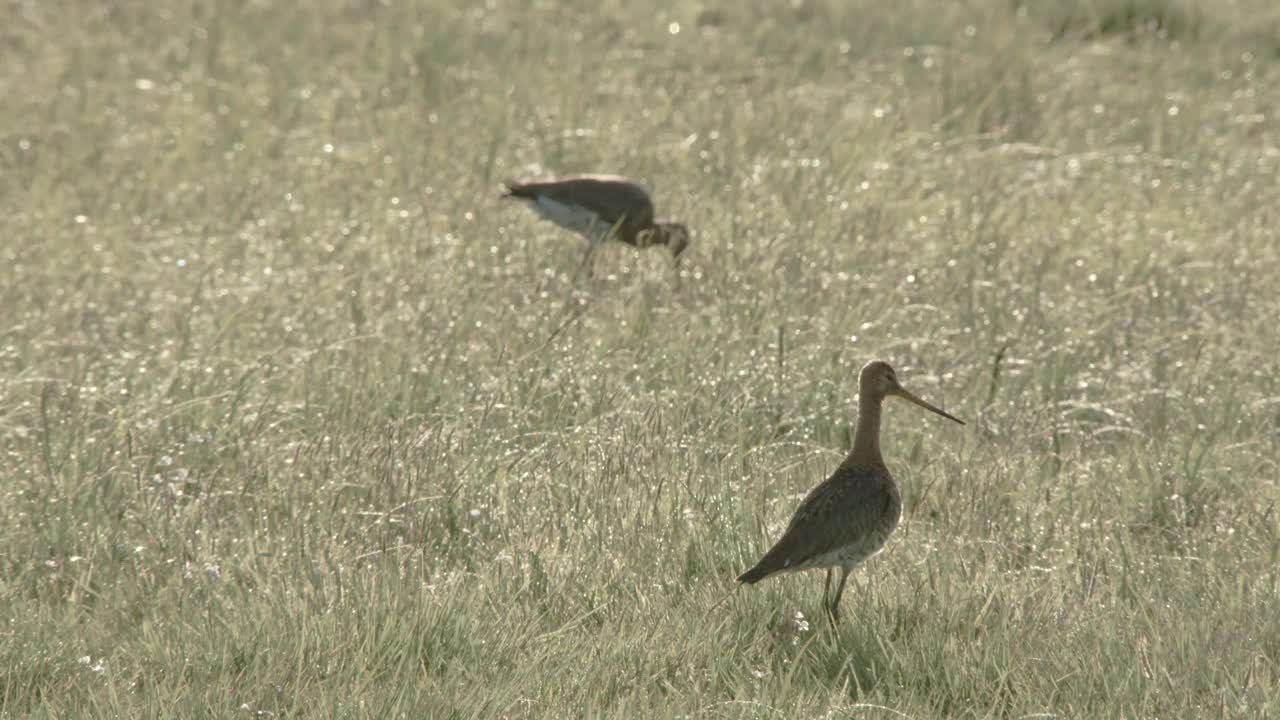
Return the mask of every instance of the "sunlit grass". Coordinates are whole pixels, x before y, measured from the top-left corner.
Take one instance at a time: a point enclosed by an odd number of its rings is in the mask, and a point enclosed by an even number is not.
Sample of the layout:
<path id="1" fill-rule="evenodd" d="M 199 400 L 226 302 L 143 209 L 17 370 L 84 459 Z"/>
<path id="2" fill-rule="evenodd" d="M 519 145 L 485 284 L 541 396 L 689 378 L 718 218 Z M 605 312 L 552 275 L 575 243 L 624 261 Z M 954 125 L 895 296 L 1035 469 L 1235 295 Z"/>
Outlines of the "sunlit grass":
<path id="1" fill-rule="evenodd" d="M 1097 0 L 1075 4 L 908 0 L 900 3 L 432 4 L 27 4 L 0 31 L 7 61 L 0 64 L 0 475 L 0 713 L 15 716 L 571 717 L 1268 717 L 1280 712 L 1280 468 L 1279 251 L 1276 9 L 1266 1 L 1206 4 Z M 886 550 L 857 573 L 836 629 L 823 620 L 817 572 L 735 589 L 733 579 L 774 540 L 804 491 L 823 479 L 849 447 L 857 367 L 875 356 L 894 362 L 906 384 L 970 422 L 962 429 L 898 403 L 887 409 L 885 453 L 905 494 L 904 524 Z M 590 279 L 573 276 L 581 241 L 496 197 L 500 179 L 529 172 L 619 172 L 647 180 L 662 211 L 698 232 L 676 278 L 664 253 L 606 246 Z"/>

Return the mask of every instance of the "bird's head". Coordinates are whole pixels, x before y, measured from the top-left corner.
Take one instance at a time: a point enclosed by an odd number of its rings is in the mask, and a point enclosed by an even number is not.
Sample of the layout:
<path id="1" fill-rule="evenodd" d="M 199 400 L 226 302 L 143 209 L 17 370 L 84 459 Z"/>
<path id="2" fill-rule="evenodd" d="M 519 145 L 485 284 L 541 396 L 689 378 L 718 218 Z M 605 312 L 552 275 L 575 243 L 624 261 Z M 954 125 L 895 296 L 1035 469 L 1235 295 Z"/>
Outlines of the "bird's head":
<path id="1" fill-rule="evenodd" d="M 877 360 L 867 363 L 862 369 L 859 376 L 859 393 L 877 400 L 890 396 L 899 397 L 963 425 L 963 421 L 917 396 L 904 388 L 898 379 L 894 368 L 884 361 Z"/>
<path id="2" fill-rule="evenodd" d="M 684 224 L 676 222 L 664 222 L 654 225 L 659 242 L 667 245 L 674 259 L 678 259 L 681 254 L 686 250 L 690 243 L 691 234 L 688 228 Z"/>

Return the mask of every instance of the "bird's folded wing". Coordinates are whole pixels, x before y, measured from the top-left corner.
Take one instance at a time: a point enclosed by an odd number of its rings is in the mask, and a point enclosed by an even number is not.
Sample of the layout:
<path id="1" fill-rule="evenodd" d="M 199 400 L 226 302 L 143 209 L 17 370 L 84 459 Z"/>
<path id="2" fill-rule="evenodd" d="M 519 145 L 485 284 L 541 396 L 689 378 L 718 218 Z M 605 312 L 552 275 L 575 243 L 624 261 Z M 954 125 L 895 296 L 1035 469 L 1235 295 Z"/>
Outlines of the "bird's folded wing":
<path id="1" fill-rule="evenodd" d="M 881 532 L 892 501 L 885 479 L 874 472 L 857 468 L 843 467 L 811 491 L 795 512 L 784 534 L 756 566 L 766 574 L 806 567 L 828 554 L 847 547 L 854 547 Z"/>

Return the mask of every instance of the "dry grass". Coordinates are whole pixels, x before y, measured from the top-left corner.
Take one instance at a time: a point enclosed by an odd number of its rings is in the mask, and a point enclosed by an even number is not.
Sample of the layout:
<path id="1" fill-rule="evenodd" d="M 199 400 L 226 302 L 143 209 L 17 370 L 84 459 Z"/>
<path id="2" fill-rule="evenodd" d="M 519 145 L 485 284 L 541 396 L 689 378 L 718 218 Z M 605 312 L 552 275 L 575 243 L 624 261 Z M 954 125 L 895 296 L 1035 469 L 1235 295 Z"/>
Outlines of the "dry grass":
<path id="1" fill-rule="evenodd" d="M 874 2 L 610 3 L 148 3 L 12 3 L 0 35 L 0 233 L 0 700 L 0 716 L 99 717 L 1271 717 L 1280 712 L 1280 358 L 1277 15 L 1272 3 L 1082 2 L 1073 7 L 992 0 Z M 832 468 L 848 445 L 856 369 L 873 356 L 894 361 L 908 385 L 971 422 L 961 430 L 902 404 L 888 408 L 885 452 L 907 496 L 904 525 L 888 550 L 863 568 L 836 629 L 821 621 L 818 573 L 735 591 L 732 579 L 769 544 L 803 492 Z M 614 171 L 648 179 L 662 208 L 698 229 L 678 283 L 660 253 L 609 247 L 591 280 L 571 277 L 580 241 L 496 199 L 497 180 L 541 168 L 549 172 Z"/>

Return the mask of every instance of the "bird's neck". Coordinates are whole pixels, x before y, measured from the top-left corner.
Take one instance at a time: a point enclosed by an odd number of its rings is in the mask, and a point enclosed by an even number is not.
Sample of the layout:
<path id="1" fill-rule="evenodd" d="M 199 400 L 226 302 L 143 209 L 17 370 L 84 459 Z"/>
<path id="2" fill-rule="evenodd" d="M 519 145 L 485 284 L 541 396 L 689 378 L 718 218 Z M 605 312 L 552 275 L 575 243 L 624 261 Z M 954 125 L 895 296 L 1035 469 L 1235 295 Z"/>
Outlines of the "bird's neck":
<path id="1" fill-rule="evenodd" d="M 859 404 L 859 410 L 852 450 L 846 462 L 861 464 L 883 465 L 879 444 L 881 418 L 882 398 L 871 396 L 861 396 Z"/>

